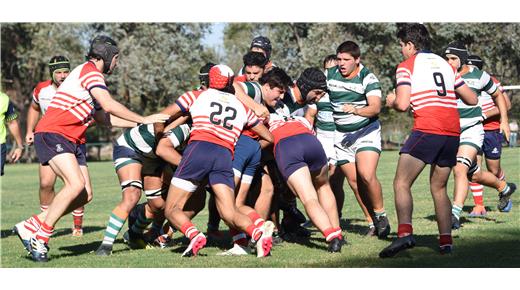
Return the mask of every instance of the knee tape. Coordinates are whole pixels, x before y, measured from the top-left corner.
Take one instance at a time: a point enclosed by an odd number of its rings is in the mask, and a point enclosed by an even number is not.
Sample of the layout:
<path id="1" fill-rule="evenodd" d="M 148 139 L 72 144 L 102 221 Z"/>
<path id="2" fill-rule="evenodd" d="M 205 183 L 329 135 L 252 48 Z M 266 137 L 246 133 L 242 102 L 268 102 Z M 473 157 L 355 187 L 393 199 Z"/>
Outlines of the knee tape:
<path id="1" fill-rule="evenodd" d="M 465 157 L 461 156 L 457 156 L 457 162 L 462 164 L 468 167 L 468 169 L 471 167 L 472 163 L 473 162 L 469 159 Z"/>
<path id="2" fill-rule="evenodd" d="M 123 181 L 121 184 L 122 191 L 124 191 L 126 188 L 133 187 L 137 188 L 141 190 L 143 189 L 143 185 L 141 181 L 139 180 L 125 180 L 127 181 Z"/>

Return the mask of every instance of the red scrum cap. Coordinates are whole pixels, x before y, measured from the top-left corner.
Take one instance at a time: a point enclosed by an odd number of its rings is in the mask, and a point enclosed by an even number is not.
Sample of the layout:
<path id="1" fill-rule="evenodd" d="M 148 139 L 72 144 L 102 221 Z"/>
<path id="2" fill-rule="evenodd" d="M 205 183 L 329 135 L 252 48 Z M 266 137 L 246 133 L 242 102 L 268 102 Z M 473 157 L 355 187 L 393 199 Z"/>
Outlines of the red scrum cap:
<path id="1" fill-rule="evenodd" d="M 232 70 L 232 69 L 225 65 L 220 64 L 212 67 L 209 72 L 209 86 L 210 88 L 219 89 L 223 89 L 227 87 L 233 83 L 234 74 Z"/>

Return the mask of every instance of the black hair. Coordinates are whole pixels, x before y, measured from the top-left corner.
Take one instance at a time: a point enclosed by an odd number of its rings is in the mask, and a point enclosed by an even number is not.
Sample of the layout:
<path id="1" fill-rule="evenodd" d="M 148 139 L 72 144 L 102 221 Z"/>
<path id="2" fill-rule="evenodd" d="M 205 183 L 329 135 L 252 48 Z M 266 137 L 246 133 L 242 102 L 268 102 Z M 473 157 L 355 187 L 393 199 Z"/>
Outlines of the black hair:
<path id="1" fill-rule="evenodd" d="M 273 67 L 267 72 L 259 79 L 259 83 L 262 85 L 267 84 L 272 88 L 276 87 L 282 89 L 287 90 L 289 86 L 292 86 L 293 82 L 292 80 L 283 69 L 277 67 Z"/>
<path id="2" fill-rule="evenodd" d="M 323 68 L 325 68 L 326 64 L 331 61 L 336 61 L 337 57 L 337 55 L 333 54 L 329 54 L 331 55 L 328 55 L 324 58 L 323 63 Z"/>
<path id="3" fill-rule="evenodd" d="M 349 54 L 356 59 L 360 57 L 361 56 L 361 52 L 359 47 L 358 44 L 352 41 L 346 41 L 342 43 L 341 43 L 336 50 L 336 52 L 337 54 L 342 53 L 347 53 Z"/>
<path id="4" fill-rule="evenodd" d="M 249 52 L 243 56 L 243 60 L 244 66 L 257 66 L 263 68 L 264 68 L 268 61 L 266 57 L 263 53 L 250 51 L 251 52 Z"/>
<path id="5" fill-rule="evenodd" d="M 431 50 L 431 38 L 429 33 L 427 29 L 423 24 L 415 23 L 406 23 L 402 24 L 398 24 L 399 30 L 396 37 L 404 43 L 410 42 L 414 44 L 416 50 Z"/>

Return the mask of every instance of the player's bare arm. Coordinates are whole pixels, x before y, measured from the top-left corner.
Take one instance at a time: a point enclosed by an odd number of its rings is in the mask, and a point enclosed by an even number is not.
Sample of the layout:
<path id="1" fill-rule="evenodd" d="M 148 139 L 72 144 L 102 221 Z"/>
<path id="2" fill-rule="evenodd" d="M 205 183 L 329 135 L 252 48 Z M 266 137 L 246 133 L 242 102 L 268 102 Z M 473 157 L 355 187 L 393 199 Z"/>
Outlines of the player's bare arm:
<path id="1" fill-rule="evenodd" d="M 500 132 L 502 132 L 505 137 L 506 141 L 509 142 L 510 129 L 509 126 L 508 116 L 507 111 L 508 113 L 507 105 L 506 101 L 502 93 L 501 93 L 499 89 L 498 89 L 491 95 L 499 111 L 500 115 Z"/>
<path id="2" fill-rule="evenodd" d="M 396 93 L 393 98 L 394 98 L 393 102 L 390 98 L 391 103 L 391 107 L 392 107 L 396 110 L 402 112 L 406 112 L 408 109 L 410 105 L 411 91 L 411 86 L 407 85 L 401 85 L 396 88 Z M 388 97 L 387 95 L 387 102 L 389 102 Z"/>
<path id="3" fill-rule="evenodd" d="M 175 148 L 171 141 L 167 138 L 161 138 L 158 144 L 157 145 L 156 151 L 155 151 L 157 156 L 158 156 L 167 162 L 173 165 L 178 166 L 181 160 L 182 156 Z"/>
<path id="4" fill-rule="evenodd" d="M 477 105 L 478 101 L 477 95 L 476 95 L 470 87 L 465 84 L 455 89 L 457 96 L 466 104 L 472 106 Z"/>
<path id="5" fill-rule="evenodd" d="M 148 124 L 167 121 L 170 116 L 163 114 L 155 114 L 148 116 L 144 117 L 131 111 L 121 104 L 113 99 L 110 95 L 107 90 L 102 88 L 96 87 L 91 90 L 92 96 L 97 100 L 105 112 L 109 113 L 123 119 L 137 123 Z"/>
<path id="6" fill-rule="evenodd" d="M 27 145 L 31 145 L 34 141 L 34 130 L 39 119 L 40 112 L 41 110 L 39 105 L 33 102 L 31 102 L 31 104 L 28 110 L 27 117 L 26 133 L 25 140 Z"/>

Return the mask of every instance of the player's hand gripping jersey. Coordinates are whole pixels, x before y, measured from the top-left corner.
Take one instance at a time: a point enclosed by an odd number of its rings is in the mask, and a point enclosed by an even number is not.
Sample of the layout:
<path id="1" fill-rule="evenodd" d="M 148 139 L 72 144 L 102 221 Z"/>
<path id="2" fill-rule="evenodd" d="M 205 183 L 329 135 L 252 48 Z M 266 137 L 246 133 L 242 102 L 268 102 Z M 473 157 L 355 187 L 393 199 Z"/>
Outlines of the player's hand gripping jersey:
<path id="1" fill-rule="evenodd" d="M 465 83 L 458 73 L 441 57 L 432 53 L 424 52 L 420 52 L 399 64 L 396 73 L 396 80 L 397 86 L 406 85 L 411 86 L 411 94 L 410 103 L 414 116 L 414 130 L 432 134 L 455 136 L 460 136 L 460 130 L 459 115 L 457 109 L 457 99 L 454 90 Z"/>
<path id="2" fill-rule="evenodd" d="M 180 107 L 183 112 L 189 112 L 193 121 L 192 131 L 190 135 L 190 142 L 197 140 L 209 142 L 223 146 L 233 152 L 235 144 L 244 127 L 254 127 L 259 121 L 252 111 L 237 99 L 234 95 L 213 89 L 209 89 L 204 91 L 191 91 L 184 94 L 177 99 L 176 104 Z"/>
<path id="3" fill-rule="evenodd" d="M 93 62 L 87 62 L 75 68 L 60 86 L 48 107 L 47 111 L 37 125 L 35 132 L 44 132 L 59 133 L 72 142 L 82 144 L 86 142 L 85 133 L 87 128 L 93 121 L 93 115 L 95 104 L 95 100 L 90 94 L 90 90 L 96 87 L 107 89 L 103 75 L 95 66 Z"/>

